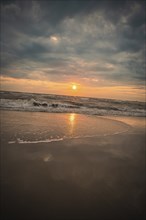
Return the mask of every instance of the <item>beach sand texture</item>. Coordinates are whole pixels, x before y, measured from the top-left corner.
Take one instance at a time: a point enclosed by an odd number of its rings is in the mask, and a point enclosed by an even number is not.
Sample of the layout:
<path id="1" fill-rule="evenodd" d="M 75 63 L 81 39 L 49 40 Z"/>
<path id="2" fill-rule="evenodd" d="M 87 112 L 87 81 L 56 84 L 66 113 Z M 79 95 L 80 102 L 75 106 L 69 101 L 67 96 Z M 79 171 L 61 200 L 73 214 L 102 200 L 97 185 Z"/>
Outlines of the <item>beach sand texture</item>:
<path id="1" fill-rule="evenodd" d="M 27 112 L 1 111 L 1 193 L 2 219 L 38 219 L 65 220 L 70 219 L 74 220 L 83 219 L 138 219 L 140 220 L 145 219 L 145 136 L 145 118 L 121 117 L 115 117 L 106 119 L 106 117 L 90 116 L 76 114 Z"/>

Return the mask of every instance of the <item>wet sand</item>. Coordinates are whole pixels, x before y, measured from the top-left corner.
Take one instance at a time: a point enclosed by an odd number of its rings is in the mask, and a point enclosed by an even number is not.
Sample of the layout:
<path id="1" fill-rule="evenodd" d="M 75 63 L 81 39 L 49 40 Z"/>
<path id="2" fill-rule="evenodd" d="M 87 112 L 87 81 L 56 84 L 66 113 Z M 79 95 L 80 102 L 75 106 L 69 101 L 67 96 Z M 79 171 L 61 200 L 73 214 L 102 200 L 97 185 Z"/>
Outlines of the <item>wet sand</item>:
<path id="1" fill-rule="evenodd" d="M 15 112 L 15 117 L 6 112 L 2 112 L 1 141 L 1 193 L 2 219 L 47 219 L 56 220 L 101 219 L 122 219 L 136 219 L 140 220 L 145 219 L 145 180 L 146 175 L 145 162 L 145 145 L 146 141 L 145 132 L 145 122 L 144 118 L 123 118 L 123 123 L 121 116 L 119 119 L 122 123 L 116 122 L 118 117 L 114 118 L 114 121 L 105 119 L 101 120 L 96 116 L 96 122 L 90 118 L 72 116 L 68 114 L 63 114 L 60 123 L 67 117 L 69 124 L 61 131 L 57 131 L 61 138 L 70 127 L 69 135 L 72 130 L 74 137 L 52 142 L 19 144 L 19 142 L 9 143 L 9 141 L 14 141 L 17 135 L 30 141 L 36 138 L 35 134 L 30 133 L 26 134 L 22 137 L 20 133 L 25 131 L 31 129 L 33 119 L 29 119 L 34 117 L 36 123 L 41 124 L 36 119 L 36 113 L 19 113 Z M 77 131 L 81 133 L 81 129 L 86 137 L 77 137 Z M 82 125 L 87 119 L 86 129 L 82 129 Z M 44 119 L 41 129 L 45 127 L 46 120 Z M 24 120 L 20 121 L 20 114 L 23 114 Z M 102 125 L 106 126 L 106 121 L 108 125 L 108 130 L 105 126 L 105 133 Z M 101 131 L 95 126 L 100 123 Z M 95 131 L 101 135 L 95 137 Z M 49 118 L 49 114 L 41 116 Z M 52 114 L 53 118 L 60 117 Z M 45 133 L 41 133 L 45 139 Z M 62 128 L 58 124 L 58 129 Z M 89 132 L 91 137 L 87 137 Z M 124 123 L 128 122 L 129 126 Z M 57 122 L 60 119 L 56 118 Z"/>

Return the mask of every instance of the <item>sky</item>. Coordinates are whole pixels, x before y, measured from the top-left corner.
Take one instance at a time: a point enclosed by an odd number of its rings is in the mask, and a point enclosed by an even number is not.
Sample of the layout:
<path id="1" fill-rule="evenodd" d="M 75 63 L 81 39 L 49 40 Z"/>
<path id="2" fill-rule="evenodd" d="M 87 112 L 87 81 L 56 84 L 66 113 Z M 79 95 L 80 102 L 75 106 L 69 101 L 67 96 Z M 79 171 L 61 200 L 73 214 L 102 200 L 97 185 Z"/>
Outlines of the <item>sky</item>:
<path id="1" fill-rule="evenodd" d="M 1 32 L 0 36 L 1 52 L 1 90 L 27 92 L 56 94 L 119 99 L 145 101 L 146 75 L 146 71 L 145 62 L 146 58 L 145 54 L 146 48 L 145 39 L 146 29 L 145 16 L 146 4 L 144 0 L 117 0 L 104 0 L 100 1 L 90 0 L 86 1 L 82 0 L 64 1 L 21 1 L 1 0 Z M 76 85 L 76 89 L 72 89 L 72 85 Z"/>

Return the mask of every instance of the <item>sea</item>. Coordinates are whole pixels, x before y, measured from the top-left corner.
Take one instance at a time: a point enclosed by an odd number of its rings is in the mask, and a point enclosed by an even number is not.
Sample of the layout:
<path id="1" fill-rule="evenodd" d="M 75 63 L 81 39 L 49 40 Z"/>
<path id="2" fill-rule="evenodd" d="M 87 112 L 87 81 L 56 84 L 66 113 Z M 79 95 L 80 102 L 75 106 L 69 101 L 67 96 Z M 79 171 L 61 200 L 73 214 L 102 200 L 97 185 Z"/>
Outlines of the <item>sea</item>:
<path id="1" fill-rule="evenodd" d="M 79 113 L 93 115 L 110 115 L 133 116 L 139 116 L 146 117 L 146 103 L 137 101 L 117 100 L 113 99 L 95 98 L 85 97 L 73 96 L 69 96 L 49 94 L 41 94 L 33 93 L 19 92 L 1 91 L 0 94 L 1 100 L 0 104 L 0 108 L 3 109 L 22 111 L 40 112 L 73 113 Z"/>

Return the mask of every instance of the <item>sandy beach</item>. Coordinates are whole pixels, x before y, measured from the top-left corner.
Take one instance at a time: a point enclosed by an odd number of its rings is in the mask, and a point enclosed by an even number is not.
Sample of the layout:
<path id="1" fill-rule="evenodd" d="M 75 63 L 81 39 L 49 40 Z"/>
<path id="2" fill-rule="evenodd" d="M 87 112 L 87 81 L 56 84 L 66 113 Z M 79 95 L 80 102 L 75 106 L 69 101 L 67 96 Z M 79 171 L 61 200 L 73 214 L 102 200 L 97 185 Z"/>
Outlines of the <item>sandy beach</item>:
<path id="1" fill-rule="evenodd" d="M 129 219 L 145 219 L 145 170 L 145 144 L 146 140 L 145 131 L 145 118 L 139 117 L 111 117 L 109 118 L 103 117 L 72 114 L 23 112 L 1 111 L 1 195 L 2 213 L 3 219 L 45 219 L 56 220 L 102 219 Z"/>
<path id="2" fill-rule="evenodd" d="M 146 220 L 146 101 L 146 0 L 42 0 L 21 1 L 17 0 L 0 0 L 0 25 L 1 29 L 0 38 L 1 51 L 0 104 L 0 149 L 1 209 L 0 220 L 7 220 Z"/>

